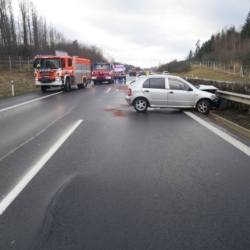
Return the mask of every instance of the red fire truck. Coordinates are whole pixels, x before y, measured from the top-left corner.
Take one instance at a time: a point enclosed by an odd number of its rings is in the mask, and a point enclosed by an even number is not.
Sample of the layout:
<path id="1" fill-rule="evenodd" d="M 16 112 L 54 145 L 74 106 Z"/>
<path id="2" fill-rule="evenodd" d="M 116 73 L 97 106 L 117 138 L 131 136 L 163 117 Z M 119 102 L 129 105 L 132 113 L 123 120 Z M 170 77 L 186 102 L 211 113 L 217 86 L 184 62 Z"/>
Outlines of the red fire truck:
<path id="1" fill-rule="evenodd" d="M 124 80 L 125 83 L 126 81 L 126 67 L 125 69 L 124 65 L 118 64 L 119 65 L 115 65 L 114 72 L 115 70 L 115 79 L 120 80 Z"/>
<path id="2" fill-rule="evenodd" d="M 84 88 L 91 82 L 91 64 L 90 60 L 82 58 L 75 56 L 68 56 L 67 52 L 57 51 L 55 55 L 39 55 L 35 56 L 34 63 L 34 67 L 35 83 L 37 87 L 40 86 L 42 91 L 44 92 L 51 87 L 61 87 L 64 91 L 68 91 L 72 86 L 76 85 L 79 89 Z"/>
<path id="3" fill-rule="evenodd" d="M 105 82 L 112 83 L 114 82 L 114 68 L 113 64 L 106 62 L 97 62 L 92 64 L 92 79 L 94 83 L 94 84 L 99 83 Z"/>

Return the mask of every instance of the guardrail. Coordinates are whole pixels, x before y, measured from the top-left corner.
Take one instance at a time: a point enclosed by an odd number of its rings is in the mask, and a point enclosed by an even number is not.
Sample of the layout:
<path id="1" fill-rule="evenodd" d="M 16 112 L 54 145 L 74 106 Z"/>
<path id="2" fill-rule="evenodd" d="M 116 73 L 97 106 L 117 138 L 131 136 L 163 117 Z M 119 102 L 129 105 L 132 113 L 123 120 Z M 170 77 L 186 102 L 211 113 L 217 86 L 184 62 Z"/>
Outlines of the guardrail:
<path id="1" fill-rule="evenodd" d="M 250 105 L 250 95 L 246 95 L 235 93 L 225 91 L 217 90 L 216 92 L 217 96 L 218 96 L 225 99 L 230 100 L 241 103 L 245 104 Z"/>
<path id="2" fill-rule="evenodd" d="M 250 113 L 250 95 L 246 95 L 230 92 L 218 90 L 217 89 L 216 94 L 217 96 L 224 99 L 233 101 L 241 103 L 248 105 L 249 105 L 249 115 Z"/>

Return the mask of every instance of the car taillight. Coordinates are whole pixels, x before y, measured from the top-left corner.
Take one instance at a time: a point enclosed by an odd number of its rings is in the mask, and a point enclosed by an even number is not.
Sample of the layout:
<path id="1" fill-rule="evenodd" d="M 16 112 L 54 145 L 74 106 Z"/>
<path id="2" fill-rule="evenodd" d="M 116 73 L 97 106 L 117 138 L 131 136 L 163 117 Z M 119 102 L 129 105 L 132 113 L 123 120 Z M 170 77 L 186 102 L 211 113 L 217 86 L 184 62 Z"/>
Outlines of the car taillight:
<path id="1" fill-rule="evenodd" d="M 130 96 L 132 95 L 132 89 L 130 88 L 129 87 L 127 95 Z"/>

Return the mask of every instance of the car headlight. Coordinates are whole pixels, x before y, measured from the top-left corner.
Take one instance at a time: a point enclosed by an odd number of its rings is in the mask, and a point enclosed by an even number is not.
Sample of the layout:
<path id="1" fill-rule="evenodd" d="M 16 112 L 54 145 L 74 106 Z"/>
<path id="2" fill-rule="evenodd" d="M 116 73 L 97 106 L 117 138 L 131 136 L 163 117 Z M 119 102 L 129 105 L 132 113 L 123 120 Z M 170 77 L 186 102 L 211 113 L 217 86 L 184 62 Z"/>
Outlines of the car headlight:
<path id="1" fill-rule="evenodd" d="M 218 97 L 214 94 L 212 95 L 211 96 L 212 101 L 213 100 L 217 98 Z"/>

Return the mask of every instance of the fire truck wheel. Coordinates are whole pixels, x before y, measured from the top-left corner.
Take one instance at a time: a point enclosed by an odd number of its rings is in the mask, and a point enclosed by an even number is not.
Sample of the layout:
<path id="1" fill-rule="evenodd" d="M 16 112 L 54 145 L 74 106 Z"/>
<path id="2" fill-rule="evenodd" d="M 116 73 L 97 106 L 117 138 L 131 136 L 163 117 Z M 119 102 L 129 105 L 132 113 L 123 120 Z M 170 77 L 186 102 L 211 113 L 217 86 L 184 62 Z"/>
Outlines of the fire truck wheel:
<path id="1" fill-rule="evenodd" d="M 86 88 L 87 87 L 87 83 L 85 78 L 83 81 L 83 85 L 82 83 L 83 88 Z"/>
<path id="2" fill-rule="evenodd" d="M 67 77 L 64 87 L 64 91 L 67 92 L 69 89 L 69 79 Z"/>
<path id="3" fill-rule="evenodd" d="M 41 86 L 41 90 L 42 92 L 46 92 L 47 86 Z"/>

